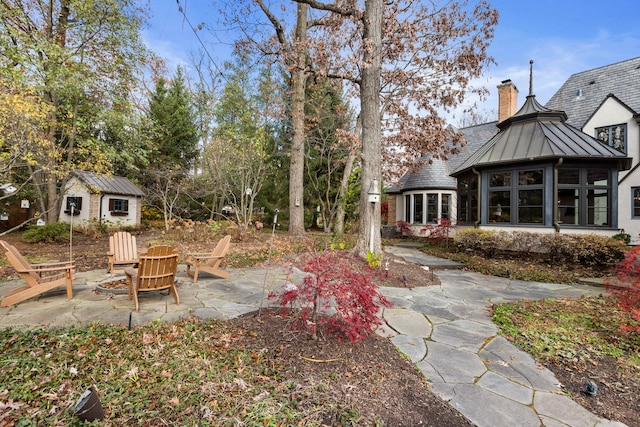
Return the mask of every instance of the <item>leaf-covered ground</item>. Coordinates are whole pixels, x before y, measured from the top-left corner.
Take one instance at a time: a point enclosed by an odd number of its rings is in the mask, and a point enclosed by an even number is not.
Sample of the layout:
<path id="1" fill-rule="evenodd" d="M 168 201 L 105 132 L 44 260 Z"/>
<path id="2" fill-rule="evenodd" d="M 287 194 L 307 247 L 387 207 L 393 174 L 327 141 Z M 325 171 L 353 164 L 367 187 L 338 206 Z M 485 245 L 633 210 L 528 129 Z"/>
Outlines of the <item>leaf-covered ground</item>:
<path id="1" fill-rule="evenodd" d="M 386 340 L 375 336 L 356 344 L 340 342 L 327 335 L 315 342 L 288 329 L 287 319 L 264 312 L 262 316 L 249 315 L 223 323 L 190 321 L 175 325 L 152 325 L 130 331 L 105 326 L 73 331 L 40 331 L 30 335 L 5 331 L 0 339 L 0 367 L 3 379 L 0 389 L 0 425 L 10 425 L 19 418 L 26 425 L 65 425 L 75 422 L 71 408 L 86 386 L 97 385 L 110 425 L 132 424 L 149 425 L 372 425 L 419 426 L 464 426 L 470 424 L 432 394 L 420 373 Z M 514 320 L 513 332 L 504 333 L 514 338 L 532 326 L 538 338 L 559 352 L 550 359 L 536 349 L 524 348 L 554 372 L 571 397 L 600 416 L 640 427 L 638 345 L 616 339 L 617 327 L 607 322 L 565 327 L 582 333 L 579 338 L 558 332 L 555 322 L 564 318 L 603 319 L 614 310 L 612 301 L 587 304 L 570 300 L 556 303 L 528 302 L 504 317 Z M 234 238 L 226 266 L 240 267 L 264 262 L 268 258 L 301 264 L 312 248 L 342 243 L 322 235 L 300 240 L 264 232 L 239 240 Z M 107 236 L 74 235 L 74 258 L 80 270 L 106 269 Z M 212 249 L 218 239 L 201 233 L 142 233 L 137 235 L 140 244 L 171 243 L 182 253 Z M 389 256 L 389 273 L 376 276 L 379 286 L 431 286 L 420 266 Z M 69 252 L 68 243 L 26 244 L 17 235 L 3 236 L 31 260 L 65 259 Z M 554 267 L 527 260 L 526 270 L 552 277 Z M 589 343 L 596 333 L 613 348 L 605 354 Z M 582 392 L 589 379 L 600 383 L 598 394 L 593 397 Z M 0 281 L 17 275 L 0 257 Z M 511 268 L 508 260 L 500 260 L 501 266 L 513 272 L 523 261 L 517 260 Z M 578 278 L 593 274 L 573 266 L 571 274 Z"/>
<path id="2" fill-rule="evenodd" d="M 101 325 L 81 329 L 22 332 L 7 330 L 0 332 L 0 363 L 3 379 L 0 389 L 0 425 L 66 425 L 79 423 L 72 409 L 82 392 L 92 385 L 98 390 L 107 418 L 106 425 L 240 425 L 301 426 L 376 425 L 397 426 L 420 425 L 469 427 L 470 423 L 432 393 L 422 374 L 387 340 L 375 335 L 353 345 L 324 333 L 315 342 L 307 335 L 292 331 L 288 320 L 277 313 L 264 312 L 260 315 L 251 314 L 225 322 L 190 320 L 172 325 L 152 324 L 129 331 L 125 328 Z M 389 256 L 388 272 L 377 275 L 377 283 L 387 286 L 427 286 L 431 284 L 421 267 Z M 80 270 L 106 268 L 106 239 L 74 235 L 74 257 Z M 265 261 L 272 236 L 264 235 L 248 241 L 233 241 L 229 263 L 235 266 Z M 17 236 L 4 237 L 32 260 L 68 257 L 68 244 L 26 244 Z M 301 262 L 308 257 L 295 253 L 306 246 L 277 235 L 271 257 L 290 262 Z M 172 243 L 184 252 L 216 243 L 175 237 Z M 170 241 L 167 235 L 139 235 L 137 240 L 145 242 Z M 7 267 L 1 267 L 0 280 L 16 275 Z"/>

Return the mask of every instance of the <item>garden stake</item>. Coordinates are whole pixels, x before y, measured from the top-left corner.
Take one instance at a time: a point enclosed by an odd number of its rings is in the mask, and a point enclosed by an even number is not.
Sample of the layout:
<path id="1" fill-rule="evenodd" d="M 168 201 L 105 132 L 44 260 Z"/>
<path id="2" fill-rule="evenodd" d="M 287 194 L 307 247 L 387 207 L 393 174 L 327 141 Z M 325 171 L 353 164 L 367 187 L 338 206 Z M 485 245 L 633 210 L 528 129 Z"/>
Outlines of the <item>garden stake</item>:
<path id="1" fill-rule="evenodd" d="M 272 249 L 275 230 L 277 223 L 277 218 L 279 211 L 278 209 L 275 209 L 275 212 L 273 220 L 272 234 L 270 242 L 268 256 L 266 264 L 265 274 L 263 284 L 262 293 L 262 297 L 260 301 L 259 309 L 258 314 L 260 316 L 262 311 L 262 307 L 265 296 L 266 283 L 268 275 L 270 265 L 270 261 Z"/>

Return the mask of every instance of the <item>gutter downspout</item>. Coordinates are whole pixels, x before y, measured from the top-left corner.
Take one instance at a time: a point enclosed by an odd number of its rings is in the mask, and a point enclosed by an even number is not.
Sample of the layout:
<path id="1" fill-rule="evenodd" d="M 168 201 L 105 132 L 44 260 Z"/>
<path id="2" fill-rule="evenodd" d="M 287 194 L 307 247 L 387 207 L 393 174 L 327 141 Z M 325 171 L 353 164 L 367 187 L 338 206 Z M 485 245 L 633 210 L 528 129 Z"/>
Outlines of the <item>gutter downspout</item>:
<path id="1" fill-rule="evenodd" d="M 477 201 L 478 199 L 477 210 L 477 219 L 474 224 L 474 228 L 478 228 L 480 224 L 481 220 L 481 176 L 480 172 L 477 171 L 475 167 L 472 167 L 472 171 L 478 178 Z"/>
<path id="2" fill-rule="evenodd" d="M 552 205 L 553 213 L 552 211 L 553 219 L 553 225 L 557 233 L 561 232 L 560 231 L 560 225 L 557 218 L 557 209 L 558 187 L 558 169 L 563 163 L 563 158 L 559 158 L 557 163 L 553 166 L 553 191 L 552 189 L 553 196 Z"/>
<path id="3" fill-rule="evenodd" d="M 99 209 L 99 224 L 102 225 L 102 215 L 103 199 L 105 195 L 105 193 L 102 193 L 100 196 Z"/>

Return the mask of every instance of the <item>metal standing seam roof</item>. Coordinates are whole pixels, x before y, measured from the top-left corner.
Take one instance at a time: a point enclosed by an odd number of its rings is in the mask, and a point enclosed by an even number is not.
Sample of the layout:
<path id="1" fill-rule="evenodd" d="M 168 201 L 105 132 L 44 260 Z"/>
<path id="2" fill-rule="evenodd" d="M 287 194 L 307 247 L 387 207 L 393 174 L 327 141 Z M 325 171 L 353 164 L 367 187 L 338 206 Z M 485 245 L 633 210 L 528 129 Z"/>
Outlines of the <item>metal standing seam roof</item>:
<path id="1" fill-rule="evenodd" d="M 453 176 L 461 175 L 474 167 L 479 167 L 537 160 L 567 158 L 619 160 L 619 169 L 629 169 L 631 159 L 620 152 L 604 144 L 566 123 L 566 114 L 561 111 L 555 111 L 543 106 L 536 101 L 534 95 L 529 95 L 525 103 L 517 113 L 498 125 L 501 130 L 482 147 L 468 158 L 453 172 Z"/>
<path id="2" fill-rule="evenodd" d="M 567 123 L 579 129 L 583 128 L 586 123 L 609 94 L 614 94 L 616 98 L 637 113 L 640 112 L 640 56 L 631 59 L 574 74 L 566 81 L 545 105 L 552 109 L 565 111 L 568 116 Z"/>
<path id="3" fill-rule="evenodd" d="M 105 193 L 123 195 L 140 196 L 144 196 L 144 192 L 127 178 L 118 176 L 112 176 L 85 171 L 75 171 L 74 175 L 78 177 L 82 182 L 86 184 L 91 193 Z"/>

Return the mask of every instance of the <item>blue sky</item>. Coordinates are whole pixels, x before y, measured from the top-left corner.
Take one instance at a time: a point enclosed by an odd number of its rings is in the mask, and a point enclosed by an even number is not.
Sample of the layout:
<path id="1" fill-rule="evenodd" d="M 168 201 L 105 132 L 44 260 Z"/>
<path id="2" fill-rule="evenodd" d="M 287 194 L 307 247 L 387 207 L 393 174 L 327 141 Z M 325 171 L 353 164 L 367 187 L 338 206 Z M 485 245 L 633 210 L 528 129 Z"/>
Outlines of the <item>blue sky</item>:
<path id="1" fill-rule="evenodd" d="M 497 111 L 497 86 L 502 80 L 511 79 L 519 89 L 519 106 L 523 103 L 529 87 L 529 60 L 534 59 L 534 72 L 533 87 L 537 100 L 544 104 L 571 74 L 640 56 L 640 0 L 489 0 L 490 4 L 500 12 L 500 18 L 489 53 L 496 61 L 475 84 L 487 86 L 491 95 L 478 107 L 482 111 Z M 152 0 L 153 17 L 150 28 L 143 33 L 147 44 L 166 59 L 171 70 L 179 63 L 188 67 L 191 55 L 200 48 L 200 42 L 178 9 L 176 0 Z M 208 28 L 219 28 L 217 10 L 213 0 L 179 0 L 191 24 L 205 23 Z M 215 60 L 221 63 L 230 50 L 230 41 L 227 33 L 223 31 L 215 33 L 203 29 L 198 34 Z"/>

